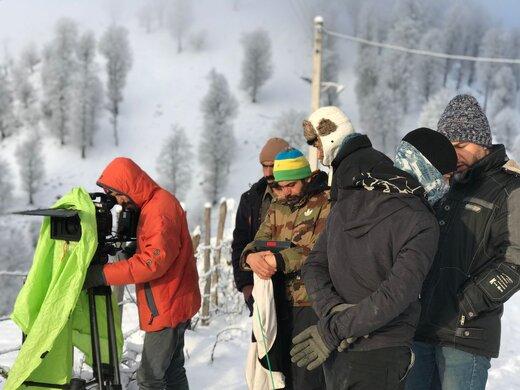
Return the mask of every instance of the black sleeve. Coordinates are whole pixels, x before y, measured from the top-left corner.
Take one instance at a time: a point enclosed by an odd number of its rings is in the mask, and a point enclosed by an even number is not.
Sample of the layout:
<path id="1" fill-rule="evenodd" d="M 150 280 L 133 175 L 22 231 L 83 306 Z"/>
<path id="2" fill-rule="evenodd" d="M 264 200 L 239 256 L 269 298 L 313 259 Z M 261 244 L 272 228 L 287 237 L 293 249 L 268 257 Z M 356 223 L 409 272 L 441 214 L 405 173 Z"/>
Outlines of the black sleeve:
<path id="1" fill-rule="evenodd" d="M 429 217 L 421 215 L 420 220 L 415 226 L 404 246 L 400 250 L 387 277 L 373 293 L 348 310 L 338 313 L 328 314 L 324 319 L 320 320 L 319 326 L 321 333 L 325 337 L 325 341 L 331 346 L 337 346 L 341 340 L 351 337 L 359 337 L 371 333 L 387 324 L 403 312 L 412 302 L 417 301 L 424 280 L 432 264 L 437 248 L 439 232 L 437 222 L 431 214 Z"/>
<path id="2" fill-rule="evenodd" d="M 251 227 L 251 208 L 249 204 L 248 197 L 246 192 L 241 197 L 237 211 L 234 231 L 233 232 L 233 239 L 231 247 L 232 249 L 232 262 L 235 283 L 238 290 L 241 291 L 244 286 L 253 284 L 253 277 L 252 272 L 244 271 L 240 269 L 240 259 L 242 252 L 246 246 L 246 245 L 250 243 L 254 237 L 250 237 Z"/>
<path id="3" fill-rule="evenodd" d="M 339 304 L 344 303 L 344 300 L 339 296 L 334 288 L 329 272 L 327 252 L 327 226 L 320 235 L 317 241 L 301 269 L 302 277 L 308 294 L 312 302 L 313 307 L 319 318 L 326 316 L 329 313 L 331 308 Z"/>
<path id="4" fill-rule="evenodd" d="M 459 306 L 468 321 L 477 317 L 480 313 L 489 311 L 497 308 L 506 302 L 514 293 L 520 289 L 520 188 L 510 193 L 507 200 L 497 212 L 491 225 L 490 238 L 494 248 L 493 259 L 466 283 L 458 294 Z"/>

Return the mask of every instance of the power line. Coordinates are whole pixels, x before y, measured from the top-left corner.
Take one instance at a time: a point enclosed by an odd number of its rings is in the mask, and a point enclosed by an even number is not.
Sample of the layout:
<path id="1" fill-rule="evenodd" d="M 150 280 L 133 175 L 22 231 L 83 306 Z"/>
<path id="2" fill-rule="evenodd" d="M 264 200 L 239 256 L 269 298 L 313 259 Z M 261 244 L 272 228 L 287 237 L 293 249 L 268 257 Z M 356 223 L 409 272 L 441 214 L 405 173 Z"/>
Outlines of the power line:
<path id="1" fill-rule="evenodd" d="M 296 17 L 301 24 L 304 31 L 309 38 L 312 38 L 311 30 L 310 29 L 308 23 L 309 22 L 305 20 L 305 15 L 302 15 L 302 11 L 300 7 L 297 6 L 295 0 L 292 0 L 289 2 L 294 13 Z"/>
<path id="2" fill-rule="evenodd" d="M 428 50 L 411 49 L 406 47 L 373 41 L 325 29 L 324 32 L 329 35 L 355 42 L 377 47 L 395 50 L 407 53 L 445 59 L 461 60 L 465 61 L 482 62 L 492 63 L 511 64 L 520 64 L 520 59 L 484 57 L 478 57 L 462 55 L 455 55 L 437 52 L 427 51 Z"/>

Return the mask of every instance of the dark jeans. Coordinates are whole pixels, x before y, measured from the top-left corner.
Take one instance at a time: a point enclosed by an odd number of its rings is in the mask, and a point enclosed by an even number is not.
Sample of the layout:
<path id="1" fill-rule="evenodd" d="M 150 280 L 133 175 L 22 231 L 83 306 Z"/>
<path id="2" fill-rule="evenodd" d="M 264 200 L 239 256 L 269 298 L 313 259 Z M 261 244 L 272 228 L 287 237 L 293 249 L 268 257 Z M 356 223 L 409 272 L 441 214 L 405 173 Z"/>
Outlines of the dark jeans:
<path id="1" fill-rule="evenodd" d="M 285 353 L 287 366 L 284 372 L 286 379 L 286 389 L 299 390 L 318 390 L 325 389 L 324 376 L 322 367 L 310 371 L 303 367 L 301 368 L 291 362 L 289 352 L 292 346 L 292 339 L 298 334 L 310 326 L 317 324 L 318 318 L 314 311 L 311 307 L 288 307 L 288 316 L 279 322 L 280 326 L 283 327 L 282 332 L 284 339 L 287 340 Z"/>
<path id="2" fill-rule="evenodd" d="M 416 361 L 407 381 L 406 390 L 484 390 L 486 386 L 488 371 L 490 367 L 490 359 L 486 357 L 476 355 L 453 348 L 440 346 L 419 342 L 414 342 L 413 349 L 416 356 Z"/>
<path id="3" fill-rule="evenodd" d="M 184 367 L 184 333 L 189 324 L 189 321 L 181 324 L 174 328 L 166 328 L 160 331 L 145 333 L 141 363 L 137 375 L 137 379 L 140 390 L 156 390 L 163 389 L 188 390 L 189 386 Z"/>
<path id="4" fill-rule="evenodd" d="M 363 351 L 333 352 L 329 358 L 324 364 L 325 378 L 328 390 L 404 390 L 405 378 L 410 364 L 411 354 L 410 349 L 406 347 L 393 347 L 367 351 Z"/>

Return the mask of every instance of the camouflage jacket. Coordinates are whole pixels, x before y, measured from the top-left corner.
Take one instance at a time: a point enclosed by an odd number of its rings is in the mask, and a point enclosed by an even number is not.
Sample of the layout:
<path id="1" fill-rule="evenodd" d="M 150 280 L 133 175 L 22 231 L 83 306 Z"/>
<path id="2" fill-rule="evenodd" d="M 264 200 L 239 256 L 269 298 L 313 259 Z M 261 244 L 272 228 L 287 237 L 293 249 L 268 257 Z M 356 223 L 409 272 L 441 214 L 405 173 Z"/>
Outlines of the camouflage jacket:
<path id="1" fill-rule="evenodd" d="M 317 240 L 320 233 L 324 230 L 330 210 L 329 191 L 327 184 L 327 177 L 324 172 L 316 171 L 313 175 L 305 190 L 305 194 L 298 203 L 291 205 L 282 199 L 273 201 L 264 220 L 260 226 L 254 240 L 265 240 L 290 241 L 295 245 L 276 254 L 277 260 L 281 259 L 283 264 L 277 270 L 285 272 L 286 296 L 293 306 L 310 306 L 309 299 L 300 274 L 300 270 Z M 241 266 L 244 270 L 251 270 L 245 261 L 248 254 L 256 251 L 254 241 L 247 245 L 242 253 Z"/>

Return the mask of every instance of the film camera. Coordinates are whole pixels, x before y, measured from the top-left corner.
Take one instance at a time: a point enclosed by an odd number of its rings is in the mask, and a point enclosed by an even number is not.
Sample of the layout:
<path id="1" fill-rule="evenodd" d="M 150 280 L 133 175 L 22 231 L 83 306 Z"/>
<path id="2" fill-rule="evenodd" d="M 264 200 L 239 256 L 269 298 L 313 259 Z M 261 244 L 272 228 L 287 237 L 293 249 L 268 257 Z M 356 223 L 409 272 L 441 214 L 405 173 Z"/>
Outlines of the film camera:
<path id="1" fill-rule="evenodd" d="M 91 388 L 95 386 L 101 390 L 109 389 L 120 390 L 121 386 L 112 303 L 112 291 L 110 286 L 99 286 L 88 290 L 92 353 L 94 377 L 90 382 L 74 377 L 69 384 L 53 384 L 37 382 L 24 382 L 25 386 L 48 387 L 77 390 Z M 95 207 L 97 230 L 98 246 L 90 264 L 107 264 L 110 255 L 115 255 L 122 247 L 122 243 L 136 242 L 136 236 L 139 214 L 137 209 L 124 208 L 114 217 L 112 210 L 117 203 L 114 197 L 105 193 L 98 192 L 89 194 Z M 55 240 L 70 241 L 80 241 L 82 234 L 82 230 L 78 211 L 71 209 L 40 209 L 20 212 L 15 214 L 50 217 L 50 238 Z M 96 296 L 104 296 L 107 313 L 108 347 L 110 360 L 108 364 L 101 362 L 101 349 L 96 311 Z"/>
<path id="2" fill-rule="evenodd" d="M 139 215 L 137 210 L 131 209 L 123 209 L 119 214 L 116 225 L 113 231 L 113 216 L 111 211 L 117 203 L 113 196 L 103 193 L 89 193 L 96 210 L 97 233 L 99 245 L 103 245 L 119 243 L 131 241 L 135 241 Z M 79 215 L 77 210 L 65 209 L 39 209 L 20 212 L 16 214 L 40 216 L 49 216 L 51 224 L 51 238 L 56 240 L 71 241 L 79 241 L 81 238 L 81 227 Z"/>

